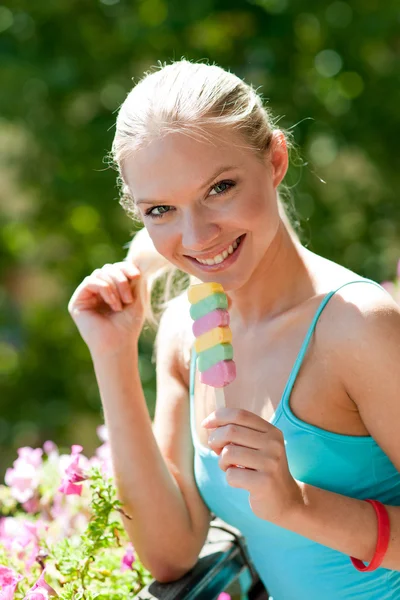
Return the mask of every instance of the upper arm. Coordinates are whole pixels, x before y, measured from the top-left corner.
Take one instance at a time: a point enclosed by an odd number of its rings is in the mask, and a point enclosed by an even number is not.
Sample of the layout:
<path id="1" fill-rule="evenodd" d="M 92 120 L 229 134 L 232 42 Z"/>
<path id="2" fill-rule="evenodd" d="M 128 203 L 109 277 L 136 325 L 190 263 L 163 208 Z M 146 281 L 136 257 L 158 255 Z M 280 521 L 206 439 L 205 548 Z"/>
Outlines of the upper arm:
<path id="1" fill-rule="evenodd" d="M 355 290 L 346 292 L 347 300 L 346 304 L 337 310 L 336 321 L 337 327 L 335 335 L 336 340 L 335 363 L 338 367 L 338 372 L 348 394 L 357 406 L 361 418 L 368 431 L 396 467 L 400 472 L 400 446 L 398 442 L 400 417 L 400 306 L 385 292 L 377 288 L 366 291 L 364 283 L 363 295 L 358 297 L 351 294 L 358 294 Z"/>
<path id="2" fill-rule="evenodd" d="M 210 514 L 200 495 L 194 478 L 193 461 L 193 447 L 190 428 L 189 384 L 189 366 L 186 354 L 190 348 L 190 343 L 182 319 L 182 314 L 189 311 L 182 311 L 182 304 L 183 300 L 179 298 L 168 306 L 161 319 L 156 342 L 157 398 L 155 413 L 153 424 L 153 430 L 157 443 L 170 471 L 181 491 L 190 514 L 193 531 L 199 535 L 200 542 L 204 543 L 208 530 L 210 519 Z"/>

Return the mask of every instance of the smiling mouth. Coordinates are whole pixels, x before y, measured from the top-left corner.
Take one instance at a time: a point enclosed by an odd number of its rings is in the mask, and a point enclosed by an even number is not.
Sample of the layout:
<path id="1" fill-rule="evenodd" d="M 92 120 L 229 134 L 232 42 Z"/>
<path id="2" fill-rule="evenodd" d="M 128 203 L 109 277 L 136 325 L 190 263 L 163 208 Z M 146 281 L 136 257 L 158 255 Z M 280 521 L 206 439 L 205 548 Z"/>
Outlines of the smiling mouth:
<path id="1" fill-rule="evenodd" d="M 203 265 L 207 265 L 208 266 L 220 264 L 224 262 L 229 256 L 235 252 L 245 235 L 241 235 L 231 244 L 224 250 L 220 253 L 211 258 L 204 259 L 200 259 L 196 258 L 194 260 Z"/>

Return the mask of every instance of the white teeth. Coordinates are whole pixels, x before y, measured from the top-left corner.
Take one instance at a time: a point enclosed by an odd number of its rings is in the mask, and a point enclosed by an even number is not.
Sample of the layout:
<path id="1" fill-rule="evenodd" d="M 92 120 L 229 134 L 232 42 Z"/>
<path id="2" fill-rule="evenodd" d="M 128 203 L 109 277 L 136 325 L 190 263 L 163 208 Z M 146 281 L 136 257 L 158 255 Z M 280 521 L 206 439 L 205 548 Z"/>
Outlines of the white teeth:
<path id="1" fill-rule="evenodd" d="M 195 259 L 200 263 L 206 265 L 210 265 L 219 264 L 223 262 L 229 255 L 233 253 L 234 249 L 238 248 L 239 243 L 236 239 L 232 244 L 233 245 L 229 245 L 228 249 L 219 254 L 212 258 L 208 259 Z"/>

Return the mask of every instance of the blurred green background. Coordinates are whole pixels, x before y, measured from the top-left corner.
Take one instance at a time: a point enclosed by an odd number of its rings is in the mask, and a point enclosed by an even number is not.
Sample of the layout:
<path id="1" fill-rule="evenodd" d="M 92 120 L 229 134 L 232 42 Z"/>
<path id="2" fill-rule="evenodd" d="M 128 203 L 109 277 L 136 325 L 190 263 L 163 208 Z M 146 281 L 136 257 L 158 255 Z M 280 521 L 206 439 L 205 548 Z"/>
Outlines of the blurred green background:
<path id="1" fill-rule="evenodd" d="M 311 249 L 377 281 L 394 278 L 400 247 L 399 224 L 400 220 L 398 148 L 399 132 L 399 99 L 400 7 L 397 0 L 361 0 L 324 2 L 312 0 L 196 0 L 136 0 L 38 0 L 31 2 L 17 0 L 0 6 L 0 477 L 12 462 L 20 445 L 38 446 L 49 438 L 62 446 L 80 443 L 89 456 L 97 445 L 96 426 L 102 422 L 101 406 L 89 353 L 67 311 L 68 300 L 81 280 L 98 266 L 123 259 L 134 225 L 119 206 L 115 172 L 108 168 L 104 159 L 113 139 L 116 111 L 134 82 L 156 62 L 184 58 L 216 62 L 259 87 L 282 127 L 291 130 L 299 151 L 287 178 L 305 244 Z M 141 372 L 149 409 L 153 412 L 155 396 L 154 367 L 151 362 L 151 334 L 141 340 Z"/>

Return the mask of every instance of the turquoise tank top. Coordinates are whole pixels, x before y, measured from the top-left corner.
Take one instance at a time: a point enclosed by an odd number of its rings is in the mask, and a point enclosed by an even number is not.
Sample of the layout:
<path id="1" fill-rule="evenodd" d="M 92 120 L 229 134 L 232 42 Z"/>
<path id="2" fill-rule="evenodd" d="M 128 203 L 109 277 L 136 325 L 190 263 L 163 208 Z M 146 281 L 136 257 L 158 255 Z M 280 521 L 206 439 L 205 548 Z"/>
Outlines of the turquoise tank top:
<path id="1" fill-rule="evenodd" d="M 400 598 L 400 572 L 382 568 L 365 573 L 356 570 L 347 555 L 255 516 L 250 507 L 247 491 L 230 487 L 226 482 L 225 475 L 218 465 L 218 456 L 200 443 L 196 433 L 194 402 L 194 378 L 196 366 L 196 357 L 193 351 L 191 362 L 190 379 L 191 428 L 194 447 L 194 469 L 196 482 L 203 500 L 212 513 L 241 531 L 246 540 L 250 557 L 272 600 L 395 600 Z M 296 417 L 291 410 L 289 403 L 291 392 L 319 317 L 331 297 L 341 288 L 358 280 L 346 283 L 325 296 L 316 313 L 307 333 L 288 380 L 280 403 L 270 422 L 283 432 L 290 471 L 293 477 L 305 483 L 351 497 L 361 499 L 372 498 L 389 505 L 400 505 L 400 474 L 371 436 L 352 436 L 332 433 L 309 424 Z M 362 279 L 364 283 L 378 284 L 370 280 Z"/>

